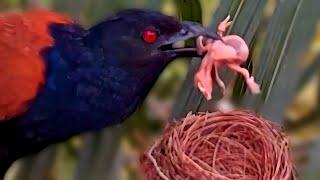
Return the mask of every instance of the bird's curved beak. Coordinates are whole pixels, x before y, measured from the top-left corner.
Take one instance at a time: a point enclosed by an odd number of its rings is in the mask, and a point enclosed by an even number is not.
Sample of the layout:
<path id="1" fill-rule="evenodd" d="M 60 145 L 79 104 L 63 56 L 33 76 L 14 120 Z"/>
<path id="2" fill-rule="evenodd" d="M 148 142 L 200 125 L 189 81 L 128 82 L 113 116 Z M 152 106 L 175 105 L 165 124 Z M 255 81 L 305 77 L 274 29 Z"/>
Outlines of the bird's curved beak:
<path id="1" fill-rule="evenodd" d="M 216 40 L 221 40 L 221 38 L 217 33 L 213 32 L 212 32 L 206 29 L 198 23 L 194 22 L 184 22 L 183 21 L 181 30 L 173 35 L 169 37 L 161 44 L 160 49 L 171 56 L 172 57 L 196 57 L 200 56 L 198 55 L 195 43 L 194 43 L 193 47 L 186 47 L 184 41 L 202 36 Z M 181 46 L 176 46 L 176 44 L 180 44 L 178 43 L 182 44 L 182 48 Z"/>

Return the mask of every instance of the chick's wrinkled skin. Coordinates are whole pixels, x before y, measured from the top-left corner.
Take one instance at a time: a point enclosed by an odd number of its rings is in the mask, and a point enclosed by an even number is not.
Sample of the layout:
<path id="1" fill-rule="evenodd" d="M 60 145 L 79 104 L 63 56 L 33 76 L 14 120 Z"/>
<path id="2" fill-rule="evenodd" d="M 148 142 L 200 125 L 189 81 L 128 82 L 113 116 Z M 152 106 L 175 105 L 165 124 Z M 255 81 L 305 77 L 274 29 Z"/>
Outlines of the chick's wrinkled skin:
<path id="1" fill-rule="evenodd" d="M 213 87 L 213 81 L 212 77 L 214 77 L 214 80 L 222 90 L 223 94 L 225 93 L 225 85 L 219 76 L 218 68 L 225 64 L 227 67 L 243 76 L 250 90 L 254 95 L 260 92 L 259 85 L 254 81 L 254 77 L 250 75 L 247 69 L 241 67 L 240 65 L 244 63 L 247 59 L 249 54 L 249 49 L 247 45 L 244 40 L 240 37 L 236 35 L 230 35 L 224 36 L 226 29 L 231 25 L 230 16 L 225 19 L 218 25 L 217 32 L 222 38 L 223 41 L 219 40 L 206 39 L 202 36 L 198 37 L 197 42 L 197 51 L 199 55 L 204 55 L 201 65 L 194 78 L 194 82 L 196 86 L 201 92 L 208 101 L 213 97 L 211 95 Z"/>

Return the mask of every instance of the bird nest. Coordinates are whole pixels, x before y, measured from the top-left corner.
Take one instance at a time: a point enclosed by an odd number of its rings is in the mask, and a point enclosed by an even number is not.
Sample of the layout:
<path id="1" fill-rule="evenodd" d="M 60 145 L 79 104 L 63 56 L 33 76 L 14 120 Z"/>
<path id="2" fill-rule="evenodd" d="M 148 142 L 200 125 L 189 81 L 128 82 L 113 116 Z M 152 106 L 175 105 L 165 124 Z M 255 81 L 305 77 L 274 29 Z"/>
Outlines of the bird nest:
<path id="1" fill-rule="evenodd" d="M 151 180 L 163 179 L 164 180 L 204 180 L 208 179 L 221 180 L 289 180 L 294 179 L 294 169 L 290 157 L 288 139 L 282 131 L 272 123 L 247 111 L 235 111 L 228 113 L 216 112 L 214 113 L 190 114 L 182 120 L 166 128 L 162 137 L 155 142 L 150 149 L 145 152 L 141 157 L 141 168 L 145 175 L 146 179 Z"/>

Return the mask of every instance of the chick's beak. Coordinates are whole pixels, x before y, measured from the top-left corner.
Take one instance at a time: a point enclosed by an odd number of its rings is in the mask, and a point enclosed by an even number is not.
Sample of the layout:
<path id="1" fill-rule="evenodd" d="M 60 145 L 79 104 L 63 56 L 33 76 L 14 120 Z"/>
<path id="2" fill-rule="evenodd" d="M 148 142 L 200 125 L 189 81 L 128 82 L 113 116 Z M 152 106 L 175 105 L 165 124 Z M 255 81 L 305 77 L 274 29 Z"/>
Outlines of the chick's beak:
<path id="1" fill-rule="evenodd" d="M 167 53 L 172 57 L 199 57 L 196 47 L 185 47 L 176 47 L 175 44 L 191 39 L 194 39 L 200 36 L 202 36 L 215 40 L 221 40 L 221 38 L 217 33 L 209 31 L 198 23 L 194 22 L 184 22 L 183 21 L 181 30 L 170 37 L 162 43 L 160 49 L 166 53 Z M 192 46 L 196 46 L 196 43 L 192 43 L 195 44 Z"/>

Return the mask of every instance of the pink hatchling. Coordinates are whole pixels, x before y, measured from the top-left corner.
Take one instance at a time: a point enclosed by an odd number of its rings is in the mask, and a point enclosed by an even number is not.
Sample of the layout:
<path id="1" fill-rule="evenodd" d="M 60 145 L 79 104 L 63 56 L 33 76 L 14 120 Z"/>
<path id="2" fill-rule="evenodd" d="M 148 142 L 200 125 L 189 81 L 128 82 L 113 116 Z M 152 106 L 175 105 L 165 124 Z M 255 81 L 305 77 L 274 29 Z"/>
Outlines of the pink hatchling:
<path id="1" fill-rule="evenodd" d="M 254 77 L 250 75 L 247 69 L 241 67 L 240 65 L 246 61 L 249 54 L 249 50 L 247 45 L 244 40 L 240 37 L 236 35 L 232 35 L 222 36 L 231 23 L 229 15 L 226 19 L 221 22 L 218 26 L 217 32 L 221 36 L 223 41 L 219 40 L 205 39 L 201 35 L 197 40 L 198 55 L 202 55 L 205 54 L 200 67 L 194 77 L 194 82 L 196 86 L 206 98 L 207 100 L 211 100 L 212 86 L 213 84 L 212 75 L 224 94 L 225 90 L 225 85 L 219 76 L 218 69 L 223 65 L 225 65 L 236 72 L 241 74 L 244 78 L 251 92 L 255 94 L 259 93 L 260 91 L 259 85 L 254 81 Z"/>

